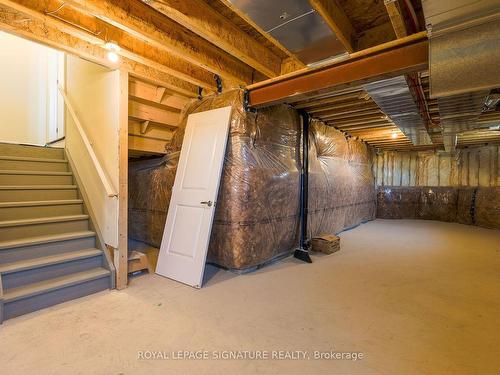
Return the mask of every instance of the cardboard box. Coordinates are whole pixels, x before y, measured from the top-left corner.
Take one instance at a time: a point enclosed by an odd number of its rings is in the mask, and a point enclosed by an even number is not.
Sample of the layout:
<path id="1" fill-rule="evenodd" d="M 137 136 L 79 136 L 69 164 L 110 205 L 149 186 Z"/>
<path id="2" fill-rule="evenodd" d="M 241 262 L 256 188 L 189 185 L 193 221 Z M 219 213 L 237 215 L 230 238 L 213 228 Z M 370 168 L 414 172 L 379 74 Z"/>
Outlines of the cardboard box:
<path id="1" fill-rule="evenodd" d="M 311 239 L 311 243 L 312 251 L 319 252 L 326 254 L 331 254 L 335 252 L 340 250 L 340 239 L 338 236 L 327 234 L 323 234 L 318 236 Z"/>

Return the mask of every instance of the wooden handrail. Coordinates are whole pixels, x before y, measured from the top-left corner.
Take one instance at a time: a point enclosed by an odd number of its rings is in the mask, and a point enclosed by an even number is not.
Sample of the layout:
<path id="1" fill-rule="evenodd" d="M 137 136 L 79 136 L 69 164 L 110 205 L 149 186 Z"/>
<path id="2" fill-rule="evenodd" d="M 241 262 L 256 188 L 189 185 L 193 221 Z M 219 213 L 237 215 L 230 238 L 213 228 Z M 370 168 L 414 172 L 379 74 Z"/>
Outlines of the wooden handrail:
<path id="1" fill-rule="evenodd" d="M 66 106 L 73 120 L 93 163 L 95 168 L 106 191 L 107 197 L 117 197 L 118 195 L 115 190 L 106 173 L 102 167 L 86 134 L 71 103 L 64 89 L 59 85 L 58 88 L 64 100 Z"/>

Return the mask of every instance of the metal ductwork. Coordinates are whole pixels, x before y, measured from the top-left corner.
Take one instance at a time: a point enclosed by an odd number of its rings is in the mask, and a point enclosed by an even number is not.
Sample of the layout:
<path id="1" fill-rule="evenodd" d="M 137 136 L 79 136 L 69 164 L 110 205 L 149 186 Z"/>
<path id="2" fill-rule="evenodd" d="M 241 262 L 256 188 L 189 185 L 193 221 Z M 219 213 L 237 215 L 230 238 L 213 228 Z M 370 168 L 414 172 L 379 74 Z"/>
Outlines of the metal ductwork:
<path id="1" fill-rule="evenodd" d="M 443 141 L 446 152 L 451 152 L 455 151 L 457 135 L 459 133 L 472 130 L 478 127 L 477 121 L 483 110 L 489 91 L 479 91 L 471 93 L 438 98 L 438 103 L 443 134 Z"/>
<path id="2" fill-rule="evenodd" d="M 277 1 L 261 0 L 228 0 L 250 18 L 261 28 L 277 40 L 286 48 L 296 55 L 300 60 L 306 64 L 316 63 L 320 61 L 343 55 L 347 56 L 347 51 L 319 14 L 313 9 L 308 0 L 281 0 Z"/>
<path id="3" fill-rule="evenodd" d="M 430 94 L 432 98 L 456 95 L 500 87 L 500 75 L 498 71 L 498 61 L 500 61 L 500 0 L 423 0 L 422 3 L 427 27 L 430 37 Z"/>
<path id="4" fill-rule="evenodd" d="M 380 108 L 392 121 L 411 141 L 415 145 L 428 145 L 433 143 L 429 135 L 422 119 L 407 82 L 405 76 L 398 76 L 398 77 L 387 79 L 364 85 L 363 87 Z"/>
<path id="5" fill-rule="evenodd" d="M 422 3 L 427 27 L 430 37 L 429 69 L 430 81 L 430 97 L 438 99 L 438 103 L 445 150 L 449 152 L 455 151 L 457 134 L 471 131 L 479 127 L 478 120 L 483 111 L 487 107 L 489 91 L 500 86 L 500 75 L 498 71 L 498 61 L 500 61 L 500 0 L 423 0 Z M 495 98 L 489 98 L 492 104 Z"/>

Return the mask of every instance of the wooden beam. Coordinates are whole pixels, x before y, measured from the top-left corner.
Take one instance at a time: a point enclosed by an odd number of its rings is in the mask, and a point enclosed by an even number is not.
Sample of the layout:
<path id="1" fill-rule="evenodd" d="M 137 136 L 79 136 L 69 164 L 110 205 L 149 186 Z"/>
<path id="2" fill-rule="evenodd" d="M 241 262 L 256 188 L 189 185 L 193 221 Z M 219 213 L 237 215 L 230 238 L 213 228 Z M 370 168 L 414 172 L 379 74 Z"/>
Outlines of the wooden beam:
<path id="1" fill-rule="evenodd" d="M 161 103 L 166 93 L 166 88 L 162 87 L 157 87 L 155 100 L 157 103 Z"/>
<path id="2" fill-rule="evenodd" d="M 363 116 L 365 116 L 368 118 L 379 118 L 385 116 L 381 110 L 377 107 L 369 109 L 356 109 L 349 111 L 342 112 L 334 111 L 328 111 L 317 113 L 313 116 L 316 116 L 327 119 L 331 121 L 347 119 L 356 118 Z"/>
<path id="3" fill-rule="evenodd" d="M 299 70 L 305 68 L 304 64 L 300 62 L 297 59 L 290 57 L 287 58 L 282 60 L 281 65 L 281 75 L 288 74 Z"/>
<path id="4" fill-rule="evenodd" d="M 180 114 L 175 112 L 166 111 L 155 107 L 131 100 L 129 100 L 129 118 L 134 119 L 138 121 L 146 121 L 174 128 L 178 126 L 180 119 Z"/>
<path id="5" fill-rule="evenodd" d="M 313 7 L 322 17 L 333 32 L 349 53 L 354 52 L 355 37 L 356 33 L 349 19 L 346 15 L 341 7 L 336 0 L 308 0 Z"/>
<path id="6" fill-rule="evenodd" d="M 35 0 L 0 0 L 0 4 L 27 15 L 61 31 L 69 34 L 89 43 L 104 47 L 105 42 L 113 39 L 121 48 L 120 54 L 134 61 L 148 66 L 214 92 L 216 87 L 212 74 L 192 64 L 162 51 L 154 47 L 95 17 L 86 15 L 68 6 L 63 7 L 55 15 L 45 15 L 46 9 L 57 9 L 60 5 L 60 0 L 46 0 L 42 2 Z"/>
<path id="7" fill-rule="evenodd" d="M 408 34 L 404 17 L 398 0 L 384 0 L 384 3 L 392 25 L 397 38 L 406 37 Z"/>
<path id="8" fill-rule="evenodd" d="M 329 92 L 334 89 L 357 86 L 384 78 L 388 78 L 403 74 L 424 70 L 428 68 L 428 43 L 426 33 L 420 33 L 410 37 L 398 39 L 397 43 L 391 42 L 373 49 L 352 54 L 350 59 L 317 68 L 292 74 L 280 79 L 272 79 L 256 84 L 248 86 L 250 107 L 260 107 L 285 102 L 289 100 L 295 101 L 302 100 L 310 96 Z"/>
<path id="9" fill-rule="evenodd" d="M 0 29 L 13 34 L 86 59 L 104 66 L 114 69 L 118 67 L 110 62 L 106 56 L 106 51 L 100 46 L 89 43 L 53 27 L 38 19 L 28 19 L 23 15 L 14 11 L 10 8 L 0 5 Z M 168 74 L 159 71 L 144 64 L 138 63 L 123 56 L 120 62 L 120 66 L 125 69 L 132 75 L 155 82 L 187 97 L 197 97 L 197 86 L 191 84 Z"/>
<path id="10" fill-rule="evenodd" d="M 140 124 L 140 132 L 141 134 L 145 134 L 147 131 L 148 127 L 150 123 L 150 121 L 148 120 L 144 121 L 143 120 Z"/>
<path id="11" fill-rule="evenodd" d="M 309 98 L 305 101 L 299 101 L 294 107 L 298 109 L 305 109 L 313 111 L 321 111 L 325 109 L 334 109 L 345 108 L 355 106 L 361 106 L 363 105 L 361 100 L 362 92 L 356 92 L 349 95 L 345 95 L 339 96 L 329 97 L 313 100 L 309 100 Z"/>
<path id="12" fill-rule="evenodd" d="M 163 0 L 159 1 L 155 0 L 149 0 L 148 5 L 178 23 L 247 64 L 268 77 L 274 77 L 280 74 L 280 69 L 281 59 L 215 10 L 205 2 L 201 0 Z"/>
<path id="13" fill-rule="evenodd" d="M 145 133 L 141 133 L 141 123 L 133 120 L 129 120 L 128 125 L 129 135 L 133 135 L 147 138 L 160 140 L 167 141 L 171 139 L 173 134 L 173 130 L 163 126 L 159 126 L 152 124 L 148 126 Z"/>
<path id="14" fill-rule="evenodd" d="M 329 125 L 334 126 L 340 130 L 349 131 L 359 130 L 364 129 L 362 130 L 370 129 L 372 130 L 376 128 L 376 129 L 380 129 L 381 127 L 388 126 L 393 126 L 393 124 L 388 122 L 372 123 L 366 124 L 362 123 L 361 125 L 356 125 L 338 126 L 335 124 L 328 121 L 325 122 Z"/>
<path id="15" fill-rule="evenodd" d="M 386 118 L 383 112 L 379 110 L 376 111 L 368 112 L 364 111 L 364 112 L 351 113 L 346 115 L 342 115 L 338 116 L 338 115 L 334 113 L 324 114 L 316 114 L 316 116 L 328 121 L 334 121 L 353 120 L 375 119 Z"/>
<path id="16" fill-rule="evenodd" d="M 158 86 L 141 81 L 132 79 L 129 83 L 129 97 L 137 101 L 152 105 L 157 105 L 166 109 L 170 108 L 179 111 L 185 107 L 189 101 L 189 99 L 167 90 L 166 89 L 160 102 L 158 99 Z"/>
<path id="17" fill-rule="evenodd" d="M 87 13 L 95 16 L 110 24 L 123 30 L 132 35 L 145 41 L 153 46 L 209 71 L 237 84 L 244 84 L 252 82 L 252 68 L 176 23 L 140 1 L 116 0 L 67 0 L 68 3 Z"/>
<path id="18" fill-rule="evenodd" d="M 135 152 L 147 153 L 156 154 L 165 154 L 165 146 L 167 141 L 163 140 L 153 139 L 143 137 L 139 137 L 134 135 L 129 135 L 128 140 L 128 149 Z"/>
<path id="19" fill-rule="evenodd" d="M 118 248 L 114 253 L 114 263 L 116 271 L 116 287 L 118 290 L 126 288 L 128 283 L 128 190 L 128 120 L 127 116 L 128 112 L 128 72 L 121 70 L 120 75 L 119 119 L 119 182 L 118 205 Z"/>

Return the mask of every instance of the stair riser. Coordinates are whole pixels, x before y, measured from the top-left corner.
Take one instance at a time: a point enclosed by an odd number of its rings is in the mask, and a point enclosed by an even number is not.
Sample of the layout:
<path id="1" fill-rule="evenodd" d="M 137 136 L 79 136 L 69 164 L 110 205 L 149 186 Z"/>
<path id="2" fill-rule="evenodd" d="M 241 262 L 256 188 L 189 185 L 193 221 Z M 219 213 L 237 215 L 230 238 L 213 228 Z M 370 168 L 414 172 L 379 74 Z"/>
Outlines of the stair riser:
<path id="1" fill-rule="evenodd" d="M 70 175 L 31 175 L 9 174 L 2 174 L 0 177 L 0 186 L 21 185 L 69 185 L 73 184 L 73 177 Z"/>
<path id="2" fill-rule="evenodd" d="M 8 319 L 35 311 L 60 303 L 92 294 L 101 291 L 105 290 L 110 288 L 110 277 L 108 276 L 102 278 L 82 283 L 61 289 L 27 298 L 10 302 L 6 302 L 4 305 L 4 319 Z"/>
<path id="3" fill-rule="evenodd" d="M 73 251 L 95 248 L 95 237 L 89 237 L 87 238 L 82 238 L 56 242 L 8 249 L 0 250 L 0 263 L 10 263 L 23 260 L 31 259 L 60 254 Z"/>
<path id="4" fill-rule="evenodd" d="M 0 170 L 6 170 L 29 171 L 43 171 L 60 172 L 64 172 L 68 171 L 67 163 L 51 162 L 40 162 L 28 161 L 6 160 L 0 160 Z"/>
<path id="5" fill-rule="evenodd" d="M 5 220 L 15 220 L 45 217 L 53 216 L 72 215 L 83 214 L 83 204 L 66 204 L 64 205 L 35 206 L 23 207 L 6 207 L 4 208 L 0 207 L 0 221 Z"/>
<path id="6" fill-rule="evenodd" d="M 12 288 L 23 286 L 28 284 L 42 281 L 79 272 L 85 271 L 102 266 L 102 254 L 91 258 L 73 260 L 58 264 L 50 265 L 42 267 L 13 273 L 3 274 L 2 277 L 2 281 L 4 292 Z"/>
<path id="7" fill-rule="evenodd" d="M 78 198 L 76 189 L 68 189 L 46 190 L 38 189 L 40 190 L 0 190 L 0 202 L 24 202 L 29 201 L 52 200 L 76 199 Z"/>
<path id="8" fill-rule="evenodd" d="M 84 220 L 69 221 L 50 223 L 4 227 L 0 227 L 0 238 L 5 241 L 20 239 L 30 237 L 54 234 L 59 234 L 71 232 L 84 231 L 89 229 L 88 224 L 88 219 L 82 219 Z"/>
<path id="9" fill-rule="evenodd" d="M 64 157 L 64 149 L 60 148 L 37 147 L 35 146 L 25 146 L 13 144 L 0 144 L 0 155 L 3 156 L 30 157 L 44 158 L 63 159 Z"/>

